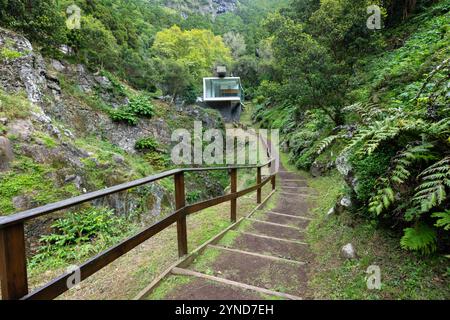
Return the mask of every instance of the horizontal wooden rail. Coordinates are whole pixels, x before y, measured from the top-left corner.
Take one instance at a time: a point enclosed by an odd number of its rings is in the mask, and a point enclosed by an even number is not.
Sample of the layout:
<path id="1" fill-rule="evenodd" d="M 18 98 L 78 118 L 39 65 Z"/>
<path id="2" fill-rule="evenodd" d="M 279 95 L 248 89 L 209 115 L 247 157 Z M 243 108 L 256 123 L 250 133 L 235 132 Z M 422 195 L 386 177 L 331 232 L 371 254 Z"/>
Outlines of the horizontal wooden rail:
<path id="1" fill-rule="evenodd" d="M 127 190 L 166 178 L 170 177 L 177 173 L 181 172 L 184 170 L 178 169 L 165 172 L 145 178 L 122 184 L 101 190 L 89 193 L 72 198 L 64 200 L 40 207 L 21 212 L 16 214 L 0 217 L 0 229 L 10 225 L 24 222 L 38 217 L 78 205 L 84 203 L 100 198 Z"/>
<path id="2" fill-rule="evenodd" d="M 263 186 L 271 182 L 274 190 L 276 173 L 268 177 L 261 183 L 261 169 L 266 166 L 270 166 L 274 160 L 270 159 L 267 163 L 251 166 L 218 167 L 206 168 L 188 168 L 172 170 L 134 181 L 90 193 L 5 217 L 0 217 L 0 275 L 2 294 L 2 299 L 54 299 L 69 289 L 68 282 L 74 273 L 66 273 L 33 292 L 28 293 L 28 281 L 26 271 L 24 228 L 24 222 L 48 214 L 75 206 L 83 203 L 167 178 L 174 176 L 176 211 L 135 235 L 128 238 L 116 245 L 90 259 L 79 267 L 80 279 L 82 281 L 144 242 L 175 223 L 177 224 L 177 232 L 179 255 L 182 256 L 188 254 L 186 216 L 231 200 L 231 220 L 236 221 L 236 199 L 255 191 L 260 195 Z M 184 174 L 191 172 L 215 171 L 213 170 L 228 170 L 230 174 L 231 186 L 231 193 L 220 197 L 190 205 L 186 205 L 185 195 Z M 258 174 L 256 185 L 241 191 L 236 191 L 237 181 L 236 171 L 240 169 L 256 169 Z"/>
<path id="3" fill-rule="evenodd" d="M 182 209 L 174 213 L 137 234 L 125 240 L 111 248 L 101 253 L 79 266 L 80 270 L 81 281 L 84 280 L 99 270 L 144 242 L 153 236 L 157 234 L 177 221 L 182 216 L 184 209 Z M 46 285 L 22 298 L 25 300 L 48 300 L 53 299 L 68 290 L 67 283 L 68 279 L 74 273 L 67 273 L 50 282 Z"/>

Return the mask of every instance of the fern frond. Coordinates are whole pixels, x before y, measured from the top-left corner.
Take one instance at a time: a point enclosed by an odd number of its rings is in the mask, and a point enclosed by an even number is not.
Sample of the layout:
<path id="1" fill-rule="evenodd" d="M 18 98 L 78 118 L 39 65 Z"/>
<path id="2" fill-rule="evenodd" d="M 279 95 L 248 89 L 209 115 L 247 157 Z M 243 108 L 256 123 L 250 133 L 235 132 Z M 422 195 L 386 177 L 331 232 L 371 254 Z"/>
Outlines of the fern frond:
<path id="1" fill-rule="evenodd" d="M 435 226 L 438 227 L 442 228 L 447 231 L 450 231 L 450 210 L 446 210 L 448 211 L 433 213 L 431 216 L 434 218 L 438 218 L 438 220 L 436 222 Z"/>
<path id="2" fill-rule="evenodd" d="M 394 162 L 394 167 L 391 174 L 391 180 L 396 183 L 403 184 L 411 176 L 411 172 L 407 168 L 417 161 L 424 160 L 428 160 L 433 158 L 430 151 L 434 146 L 430 143 L 424 143 L 419 145 L 408 146 L 405 151 L 401 152 L 395 157 Z"/>
<path id="3" fill-rule="evenodd" d="M 345 107 L 341 110 L 344 112 L 357 114 L 361 119 L 363 123 L 370 123 L 377 119 L 381 119 L 388 115 L 388 110 L 384 110 L 380 108 L 374 103 L 357 103 Z"/>
<path id="4" fill-rule="evenodd" d="M 436 244 L 437 235 L 435 230 L 424 223 L 419 223 L 416 227 L 412 228 L 408 228 L 404 229 L 404 235 L 400 242 L 403 249 L 414 251 L 418 251 L 424 254 L 429 254 L 435 251 L 437 247 Z"/>
<path id="5" fill-rule="evenodd" d="M 437 162 L 423 171 L 419 176 L 422 182 L 416 189 L 413 201 L 416 207 L 420 208 L 422 213 L 428 212 L 428 211 L 444 202 L 447 196 L 446 189 L 445 187 L 450 185 L 450 157 L 447 157 Z"/>
<path id="6" fill-rule="evenodd" d="M 395 201 L 395 194 L 392 188 L 388 187 L 385 187 L 384 189 L 378 190 L 377 195 L 373 197 L 372 198 L 369 204 L 369 212 L 376 213 L 374 214 L 380 215 L 383 211 L 384 209 L 388 209 Z"/>
<path id="7" fill-rule="evenodd" d="M 393 163 L 393 168 L 390 173 L 390 177 L 383 179 L 383 183 L 378 184 L 382 186 L 382 188 L 378 190 L 376 195 L 371 198 L 369 205 L 369 211 L 378 215 L 380 215 L 384 210 L 390 208 L 395 201 L 395 194 L 392 188 L 392 183 L 403 184 L 410 178 L 411 174 L 409 167 L 417 161 L 429 158 L 430 151 L 434 146 L 430 143 L 424 143 L 422 144 L 409 146 L 395 157 Z"/>
<path id="8" fill-rule="evenodd" d="M 340 137 L 339 135 L 332 135 L 322 140 L 319 144 L 316 151 L 317 155 L 319 155 L 332 145 L 332 143 Z"/>

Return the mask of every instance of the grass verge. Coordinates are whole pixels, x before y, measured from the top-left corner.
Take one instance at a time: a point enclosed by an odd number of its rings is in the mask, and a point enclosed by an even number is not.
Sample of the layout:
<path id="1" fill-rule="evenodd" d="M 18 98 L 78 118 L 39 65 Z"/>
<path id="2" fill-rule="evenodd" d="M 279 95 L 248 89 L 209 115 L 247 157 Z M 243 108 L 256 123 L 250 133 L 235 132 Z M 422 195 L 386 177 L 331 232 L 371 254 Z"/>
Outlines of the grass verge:
<path id="1" fill-rule="evenodd" d="M 368 220 L 346 212 L 341 215 L 327 218 L 326 212 L 335 204 L 337 199 L 345 193 L 345 183 L 339 173 L 334 171 L 325 177 L 313 178 L 303 172 L 297 171 L 308 177 L 308 185 L 321 196 L 314 198 L 313 220 L 308 227 L 307 240 L 315 256 L 315 261 L 309 277 L 309 289 L 312 297 L 316 299 L 365 299 L 369 300 L 390 299 L 422 300 L 429 299 L 450 299 L 449 277 L 446 271 L 446 258 L 441 256 L 425 257 L 404 251 L 400 248 L 398 236 L 392 232 L 373 224 Z M 367 268 L 372 265 L 380 266 L 381 272 L 381 290 L 368 290 L 367 285 Z M 353 243 L 359 258 L 355 260 L 346 260 L 340 257 L 340 248 L 347 243 Z M 287 163 L 287 154 L 281 154 L 281 160 L 286 169 L 292 170 L 296 169 Z"/>

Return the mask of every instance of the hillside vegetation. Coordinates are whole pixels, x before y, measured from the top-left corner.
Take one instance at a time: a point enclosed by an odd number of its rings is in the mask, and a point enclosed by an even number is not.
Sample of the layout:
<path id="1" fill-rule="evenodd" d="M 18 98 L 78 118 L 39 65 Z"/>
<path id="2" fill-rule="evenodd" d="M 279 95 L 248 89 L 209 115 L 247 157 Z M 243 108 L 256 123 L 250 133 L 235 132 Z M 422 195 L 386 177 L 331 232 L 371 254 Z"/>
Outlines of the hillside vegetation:
<path id="1" fill-rule="evenodd" d="M 370 3 L 362 1 L 313 1 L 297 0 L 295 6 L 284 12 L 271 15 L 265 25 L 273 37 L 274 67 L 278 71 L 259 87 L 258 106 L 253 118 L 264 126 L 281 129 L 284 136 L 284 146 L 290 153 L 290 160 L 297 168 L 309 170 L 316 175 L 328 174 L 335 166 L 346 179 L 348 192 L 353 201 L 353 212 L 382 227 L 392 228 L 403 234 L 400 241 L 402 248 L 424 254 L 448 253 L 450 222 L 449 199 L 450 177 L 450 116 L 448 89 L 450 2 L 444 1 L 436 2 L 418 1 L 414 12 L 397 18 L 385 3 L 385 24 L 382 30 L 369 31 L 366 27 L 364 10 Z M 299 8 L 310 8 L 306 12 Z"/>

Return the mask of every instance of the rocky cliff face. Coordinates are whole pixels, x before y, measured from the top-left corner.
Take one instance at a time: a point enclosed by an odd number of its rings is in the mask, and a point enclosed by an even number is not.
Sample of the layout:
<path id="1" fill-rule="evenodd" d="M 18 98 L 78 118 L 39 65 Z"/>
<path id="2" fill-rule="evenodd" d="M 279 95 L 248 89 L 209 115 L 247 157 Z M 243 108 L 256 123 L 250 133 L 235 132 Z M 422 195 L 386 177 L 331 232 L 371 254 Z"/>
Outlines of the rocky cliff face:
<path id="1" fill-rule="evenodd" d="M 199 13 L 206 15 L 210 15 L 214 17 L 218 15 L 223 14 L 228 12 L 232 12 L 236 10 L 238 4 L 238 0 L 211 0 L 199 1 L 201 0 L 193 1 L 176 1 L 166 0 L 162 3 L 170 8 L 174 9 L 181 12 L 186 18 L 188 14 L 194 12 Z"/>
<path id="2" fill-rule="evenodd" d="M 76 195 L 129 181 L 162 170 L 169 165 L 161 154 L 169 151 L 172 131 L 178 127 L 189 129 L 195 119 L 202 121 L 205 127 L 224 127 L 218 115 L 197 107 L 185 106 L 176 108 L 160 100 L 153 100 L 156 115 L 151 118 L 141 118 L 136 125 L 113 121 L 105 108 L 116 109 L 129 103 L 129 96 L 123 93 L 123 87 L 133 94 L 138 94 L 135 90 L 105 75 L 92 73 L 82 65 L 71 64 L 66 61 L 46 59 L 34 50 L 30 42 L 20 35 L 0 28 L 0 216 L 28 209 Z M 115 209 L 118 215 L 127 215 L 137 212 L 145 212 L 144 223 L 162 214 L 164 205 L 169 209 L 173 204 L 172 196 L 163 185 L 154 184 L 97 201 L 96 205 L 105 205 Z M 223 193 L 223 186 L 203 175 L 198 181 L 188 181 L 186 186 L 200 185 L 204 196 L 217 195 Z M 151 154 L 137 151 L 134 146 L 139 139 L 150 137 L 161 146 L 160 152 Z M 45 218 L 28 227 L 30 235 L 46 233 L 53 218 Z"/>

